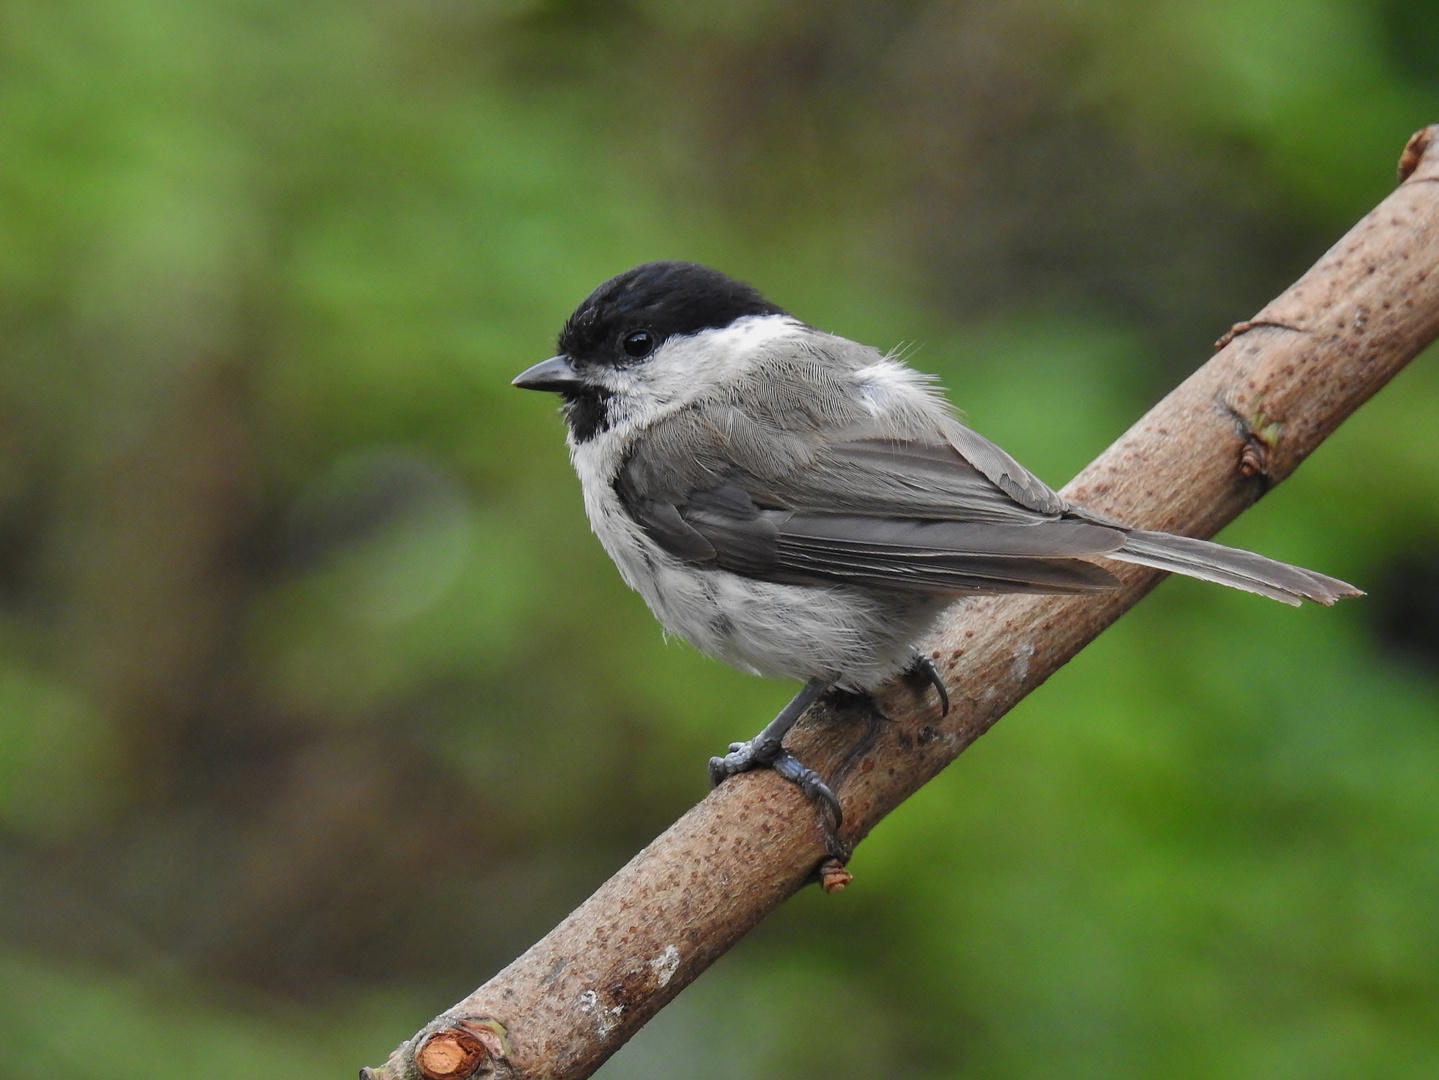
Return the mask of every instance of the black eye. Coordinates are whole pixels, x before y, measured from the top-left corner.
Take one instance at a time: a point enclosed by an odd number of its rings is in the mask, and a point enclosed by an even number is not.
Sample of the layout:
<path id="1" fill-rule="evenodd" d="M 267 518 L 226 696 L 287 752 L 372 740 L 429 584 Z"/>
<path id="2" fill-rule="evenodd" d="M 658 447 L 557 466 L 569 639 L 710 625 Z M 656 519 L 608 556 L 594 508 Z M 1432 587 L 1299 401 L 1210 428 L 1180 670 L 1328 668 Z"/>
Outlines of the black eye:
<path id="1" fill-rule="evenodd" d="M 621 339 L 621 347 L 627 356 L 637 359 L 650 355 L 655 349 L 657 342 L 654 334 L 647 330 L 642 329 L 630 332 Z"/>

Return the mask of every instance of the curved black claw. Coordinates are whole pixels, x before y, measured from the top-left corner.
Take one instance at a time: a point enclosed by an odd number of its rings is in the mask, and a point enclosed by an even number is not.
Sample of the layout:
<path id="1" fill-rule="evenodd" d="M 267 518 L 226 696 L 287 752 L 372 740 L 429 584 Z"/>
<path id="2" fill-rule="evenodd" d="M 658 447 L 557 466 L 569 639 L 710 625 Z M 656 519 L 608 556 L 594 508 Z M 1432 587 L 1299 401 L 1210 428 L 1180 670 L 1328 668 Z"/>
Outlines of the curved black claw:
<path id="1" fill-rule="evenodd" d="M 938 669 L 930 657 L 920 654 L 916 654 L 911 670 L 931 684 L 939 696 L 941 707 L 941 715 L 946 717 L 950 709 L 950 703 L 946 688 Z"/>

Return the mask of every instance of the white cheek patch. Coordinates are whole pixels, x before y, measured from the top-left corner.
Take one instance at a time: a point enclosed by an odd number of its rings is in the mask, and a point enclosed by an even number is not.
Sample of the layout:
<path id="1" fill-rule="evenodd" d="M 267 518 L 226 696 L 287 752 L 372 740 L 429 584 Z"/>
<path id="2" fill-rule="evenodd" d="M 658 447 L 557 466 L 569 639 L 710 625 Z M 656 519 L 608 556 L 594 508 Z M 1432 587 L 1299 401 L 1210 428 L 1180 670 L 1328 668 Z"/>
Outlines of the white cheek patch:
<path id="1" fill-rule="evenodd" d="M 917 394 L 927 396 L 936 393 L 935 377 L 915 370 L 894 359 L 887 358 L 878 362 L 856 370 L 853 374 L 857 399 L 872 416 L 879 417 L 890 412 L 898 406 L 912 402 Z"/>
<path id="2" fill-rule="evenodd" d="M 707 348 L 738 359 L 748 358 L 761 348 L 774 342 L 801 334 L 804 330 L 803 325 L 793 318 L 785 315 L 745 316 L 725 328 L 708 330 L 694 336 L 695 340 L 704 339 Z"/>
<path id="3" fill-rule="evenodd" d="M 682 404 L 744 373 L 771 346 L 778 342 L 803 335 L 805 327 L 789 315 L 746 316 L 721 329 L 711 329 L 667 341 L 646 365 L 643 378 L 645 391 L 656 405 Z"/>

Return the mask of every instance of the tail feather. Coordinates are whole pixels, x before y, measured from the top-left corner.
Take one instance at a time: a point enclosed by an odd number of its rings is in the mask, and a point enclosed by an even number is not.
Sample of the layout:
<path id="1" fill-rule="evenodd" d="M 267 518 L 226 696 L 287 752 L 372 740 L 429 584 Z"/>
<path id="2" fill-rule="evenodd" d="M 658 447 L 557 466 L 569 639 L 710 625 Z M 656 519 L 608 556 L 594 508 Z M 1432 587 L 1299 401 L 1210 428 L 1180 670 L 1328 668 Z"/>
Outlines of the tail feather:
<path id="1" fill-rule="evenodd" d="M 1251 552 L 1201 540 L 1166 533 L 1132 530 L 1122 548 L 1105 554 L 1106 558 L 1173 572 L 1255 593 L 1296 606 L 1305 598 L 1327 606 L 1339 599 L 1363 595 L 1362 591 L 1341 580 L 1265 557 Z"/>

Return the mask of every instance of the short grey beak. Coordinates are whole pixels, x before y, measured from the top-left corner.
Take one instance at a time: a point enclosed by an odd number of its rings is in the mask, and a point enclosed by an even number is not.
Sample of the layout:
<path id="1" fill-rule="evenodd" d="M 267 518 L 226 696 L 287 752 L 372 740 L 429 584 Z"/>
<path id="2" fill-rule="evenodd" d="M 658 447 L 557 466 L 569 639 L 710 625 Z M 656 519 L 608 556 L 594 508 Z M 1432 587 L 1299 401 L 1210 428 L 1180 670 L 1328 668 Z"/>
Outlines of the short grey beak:
<path id="1" fill-rule="evenodd" d="M 512 381 L 512 385 L 522 389 L 560 393 L 573 392 L 583 389 L 585 384 L 575 371 L 568 357 L 562 354 L 550 358 L 532 366 L 523 372 Z"/>

